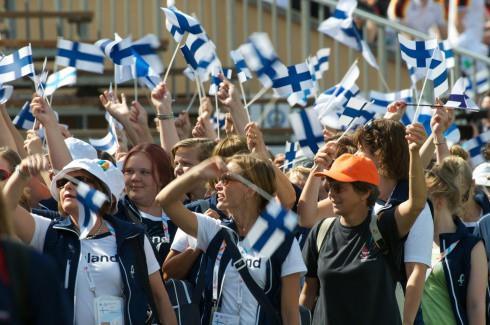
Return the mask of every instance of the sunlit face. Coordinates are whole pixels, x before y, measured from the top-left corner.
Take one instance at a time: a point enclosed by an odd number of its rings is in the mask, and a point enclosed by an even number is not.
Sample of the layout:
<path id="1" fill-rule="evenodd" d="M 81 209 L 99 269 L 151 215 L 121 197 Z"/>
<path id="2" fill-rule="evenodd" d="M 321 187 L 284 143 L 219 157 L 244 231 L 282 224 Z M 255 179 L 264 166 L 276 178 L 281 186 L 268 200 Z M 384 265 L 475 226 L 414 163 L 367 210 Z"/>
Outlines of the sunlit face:
<path id="1" fill-rule="evenodd" d="M 243 184 L 239 181 L 235 179 L 228 177 L 230 173 L 240 174 L 242 170 L 236 163 L 230 162 L 227 166 L 229 173 L 224 175 L 220 180 L 216 183 L 215 188 L 217 195 L 217 208 L 221 210 L 233 210 L 241 207 L 245 204 L 247 204 L 247 198 L 245 194 L 249 189 Z"/>
<path id="2" fill-rule="evenodd" d="M 152 168 L 152 164 L 149 158 L 143 153 L 132 154 L 126 163 L 124 171 L 123 170 L 127 196 L 138 206 L 148 206 L 152 205 L 156 196 L 160 189 L 159 184 L 155 181 L 156 177 Z"/>
<path id="3" fill-rule="evenodd" d="M 336 215 L 343 216 L 348 216 L 354 211 L 361 206 L 359 205 L 366 206 L 366 200 L 369 194 L 370 193 L 360 193 L 354 190 L 352 183 L 332 181 L 329 181 L 329 197 L 332 203 L 333 210 Z"/>
<path id="4" fill-rule="evenodd" d="M 174 169 L 174 175 L 177 177 L 182 175 L 188 171 L 192 167 L 196 165 L 200 162 L 198 158 L 198 153 L 199 153 L 197 149 L 193 147 L 181 147 L 176 150 L 175 154 L 174 163 L 175 168 Z"/>
<path id="5" fill-rule="evenodd" d="M 0 158 L 0 169 L 2 174 L 2 178 L 4 178 L 5 179 L 0 179 L 0 186 L 3 186 L 6 182 L 8 178 L 8 177 L 11 173 L 12 167 L 8 162 L 8 161 L 1 157 Z"/>

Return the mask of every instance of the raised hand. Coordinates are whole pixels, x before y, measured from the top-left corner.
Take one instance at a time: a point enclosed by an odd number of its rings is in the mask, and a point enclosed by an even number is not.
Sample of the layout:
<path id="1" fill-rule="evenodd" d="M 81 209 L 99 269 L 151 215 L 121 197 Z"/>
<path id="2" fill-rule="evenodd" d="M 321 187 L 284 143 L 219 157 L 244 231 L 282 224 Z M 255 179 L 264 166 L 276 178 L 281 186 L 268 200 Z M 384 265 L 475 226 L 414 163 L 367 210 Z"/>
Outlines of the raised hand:
<path id="1" fill-rule="evenodd" d="M 33 176 L 37 176 L 42 171 L 46 171 L 50 169 L 50 164 L 48 159 L 44 156 L 37 154 L 31 155 L 23 159 L 17 168 L 18 168 L 20 175 L 24 177 Z"/>
<path id="2" fill-rule="evenodd" d="M 27 130 L 26 140 L 24 140 L 24 148 L 26 151 L 28 155 L 38 154 L 42 154 L 43 151 L 42 142 L 41 138 L 40 138 L 35 130 Z"/>
<path id="3" fill-rule="evenodd" d="M 99 96 L 99 100 L 107 112 L 117 120 L 121 123 L 124 123 L 128 119 L 130 114 L 130 110 L 127 105 L 126 100 L 124 93 L 121 93 L 121 101 L 111 93 L 107 90 Z"/>
<path id="4" fill-rule="evenodd" d="M 177 118 L 175 120 L 175 126 L 180 139 L 184 139 L 192 137 L 192 126 L 190 121 L 189 114 L 186 112 L 181 112 Z"/>
<path id="5" fill-rule="evenodd" d="M 403 101 L 402 100 L 398 100 L 393 102 L 388 105 L 387 110 L 387 111 L 384 116 L 385 119 L 389 119 L 393 120 L 400 121 L 407 108 L 407 104 Z"/>
<path id="6" fill-rule="evenodd" d="M 172 98 L 170 92 L 169 92 L 165 83 L 161 82 L 155 87 L 151 93 L 151 101 L 158 115 L 159 114 L 168 114 L 172 113 Z"/>
<path id="7" fill-rule="evenodd" d="M 257 123 L 252 122 L 247 124 L 245 128 L 247 143 L 247 145 L 250 151 L 259 154 L 262 158 L 267 159 L 269 158 L 267 148 L 265 144 L 263 139 L 263 135 L 261 130 Z"/>
<path id="8" fill-rule="evenodd" d="M 335 141 L 329 141 L 320 148 L 316 154 L 314 158 L 314 163 L 320 167 L 324 169 L 328 169 L 331 165 L 332 164 L 334 159 L 335 159 L 335 154 L 337 150 L 337 142 Z"/>
<path id="9" fill-rule="evenodd" d="M 240 108 L 243 106 L 241 101 L 240 96 L 236 89 L 235 85 L 229 81 L 223 78 L 220 84 L 220 88 L 218 92 L 217 96 L 220 102 L 228 109 L 233 109 Z"/>
<path id="10" fill-rule="evenodd" d="M 405 137 L 408 142 L 410 152 L 411 151 L 416 151 L 418 152 L 420 148 L 425 141 L 427 137 L 427 135 L 424 128 L 422 124 L 418 123 L 414 123 L 409 125 L 406 127 L 406 135 Z"/>
<path id="11" fill-rule="evenodd" d="M 33 116 L 45 127 L 57 127 L 58 122 L 55 115 L 53 110 L 49 104 L 47 103 L 45 99 L 35 94 L 32 100 L 30 105 Z"/>

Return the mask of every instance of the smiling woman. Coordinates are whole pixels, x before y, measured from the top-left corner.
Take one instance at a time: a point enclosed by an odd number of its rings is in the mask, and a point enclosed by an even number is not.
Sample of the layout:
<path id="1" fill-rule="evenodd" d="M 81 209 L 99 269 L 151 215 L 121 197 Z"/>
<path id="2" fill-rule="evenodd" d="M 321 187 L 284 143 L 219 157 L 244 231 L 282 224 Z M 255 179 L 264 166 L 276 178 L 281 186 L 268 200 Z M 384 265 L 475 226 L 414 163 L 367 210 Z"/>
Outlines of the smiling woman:
<path id="1" fill-rule="evenodd" d="M 155 144 L 140 144 L 131 149 L 125 159 L 123 166 L 123 170 L 126 193 L 123 199 L 119 202 L 118 211 L 118 216 L 127 221 L 138 224 L 143 224 L 146 232 L 154 249 L 157 254 L 157 260 L 161 266 L 170 250 L 170 246 L 172 242 L 177 229 L 173 222 L 168 219 L 162 211 L 162 208 L 155 202 L 155 198 L 159 191 L 171 181 L 174 177 L 173 169 L 170 158 L 162 148 Z"/>
<path id="2" fill-rule="evenodd" d="M 167 215 L 184 231 L 197 239 L 197 247 L 207 253 L 201 271 L 211 276 L 206 276 L 204 302 L 203 323 L 208 323 L 212 320 L 225 319 L 234 324 L 273 324 L 276 316 L 281 317 L 283 324 L 299 324 L 298 302 L 300 274 L 306 270 L 300 251 L 299 244 L 293 236 L 288 236 L 270 258 L 251 250 L 243 240 L 268 202 L 268 201 L 237 179 L 238 174 L 272 196 L 276 191 L 275 173 L 271 161 L 263 160 L 252 154 L 238 154 L 227 159 L 226 163 L 219 157 L 213 157 L 204 161 L 170 183 L 158 194 L 157 199 Z M 184 206 L 179 198 L 198 182 L 203 182 L 217 179 L 215 186 L 218 201 L 217 205 L 218 209 L 227 211 L 232 221 L 223 222 L 198 213 L 193 213 Z M 259 307 L 257 300 L 241 277 L 239 270 L 230 263 L 230 251 L 224 246 L 222 253 L 216 255 L 212 253 L 221 247 L 223 231 L 231 231 L 236 238 L 236 244 L 254 281 L 261 288 L 276 310 L 273 314 L 265 313 L 264 309 Z"/>
<path id="3" fill-rule="evenodd" d="M 59 273 L 64 275 L 64 286 L 75 311 L 74 319 L 75 323 L 98 324 L 98 318 L 103 312 L 103 306 L 110 302 L 115 306 L 115 317 L 122 323 L 143 324 L 147 317 L 147 307 L 151 306 L 152 312 L 161 316 L 160 321 L 171 324 L 175 324 L 175 318 L 159 273 L 159 266 L 149 242 L 142 228 L 121 220 L 111 215 L 123 190 L 123 174 L 108 161 L 100 160 L 81 159 L 72 161 L 53 177 L 50 190 L 53 196 L 59 202 L 59 213 L 52 211 L 45 212 L 53 219 L 30 213 L 18 206 L 13 221 L 17 235 L 26 243 L 54 258 L 57 264 Z M 21 162 L 5 186 L 4 191 L 11 205 L 17 205 L 20 190 L 26 185 L 31 176 L 36 176 L 39 172 L 47 169 L 48 165 L 46 158 L 39 156 L 30 156 Z M 93 222 L 86 237 L 80 235 L 81 211 L 89 212 L 80 208 L 77 191 L 80 182 L 105 194 L 109 200 L 97 211 L 90 211 L 89 217 Z"/>

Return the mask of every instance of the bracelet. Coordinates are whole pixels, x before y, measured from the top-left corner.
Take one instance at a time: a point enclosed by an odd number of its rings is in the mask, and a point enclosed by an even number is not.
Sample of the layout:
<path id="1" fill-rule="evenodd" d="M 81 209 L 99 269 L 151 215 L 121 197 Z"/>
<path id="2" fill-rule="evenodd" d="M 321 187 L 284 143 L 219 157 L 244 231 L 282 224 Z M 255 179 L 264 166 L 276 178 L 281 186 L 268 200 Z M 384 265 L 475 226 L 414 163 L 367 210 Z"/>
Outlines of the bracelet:
<path id="1" fill-rule="evenodd" d="M 168 114 L 157 114 L 156 117 L 160 120 L 167 120 L 174 119 L 174 114 L 172 113 Z"/>
<path id="2" fill-rule="evenodd" d="M 437 142 L 435 139 L 433 142 L 435 145 L 439 145 L 446 144 L 446 141 L 441 142 Z"/>
<path id="3" fill-rule="evenodd" d="M 21 170 L 20 165 L 17 165 L 15 169 L 15 170 L 19 175 L 20 176 L 22 177 L 20 178 L 27 179 L 31 176 L 30 173 L 26 173 Z"/>

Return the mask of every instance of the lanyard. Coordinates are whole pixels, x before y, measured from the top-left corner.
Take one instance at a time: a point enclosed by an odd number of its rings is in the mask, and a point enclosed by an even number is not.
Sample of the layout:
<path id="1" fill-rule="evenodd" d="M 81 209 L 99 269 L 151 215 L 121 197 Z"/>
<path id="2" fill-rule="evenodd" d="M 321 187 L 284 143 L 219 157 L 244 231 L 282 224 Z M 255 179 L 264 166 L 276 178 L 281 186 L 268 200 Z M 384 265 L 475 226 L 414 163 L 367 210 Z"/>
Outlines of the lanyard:
<path id="1" fill-rule="evenodd" d="M 164 233 L 164 242 L 168 243 L 170 242 L 170 238 L 168 224 L 169 218 L 166 214 L 162 212 L 161 218 L 162 220 L 162 226 Z"/>
<path id="2" fill-rule="evenodd" d="M 220 262 L 225 250 L 226 246 L 226 242 L 224 241 L 223 241 L 218 252 L 215 263 L 213 269 L 213 304 L 216 305 L 219 299 L 218 294 L 219 269 L 220 263 Z M 221 294 L 224 281 L 224 277 L 223 275 L 220 294 Z"/>
<path id="3" fill-rule="evenodd" d="M 433 269 L 435 265 L 439 262 L 443 262 L 441 261 L 448 256 L 455 248 L 458 245 L 459 241 L 459 240 L 455 242 L 454 242 L 441 253 L 439 255 L 434 263 L 432 263 L 431 269 Z"/>

